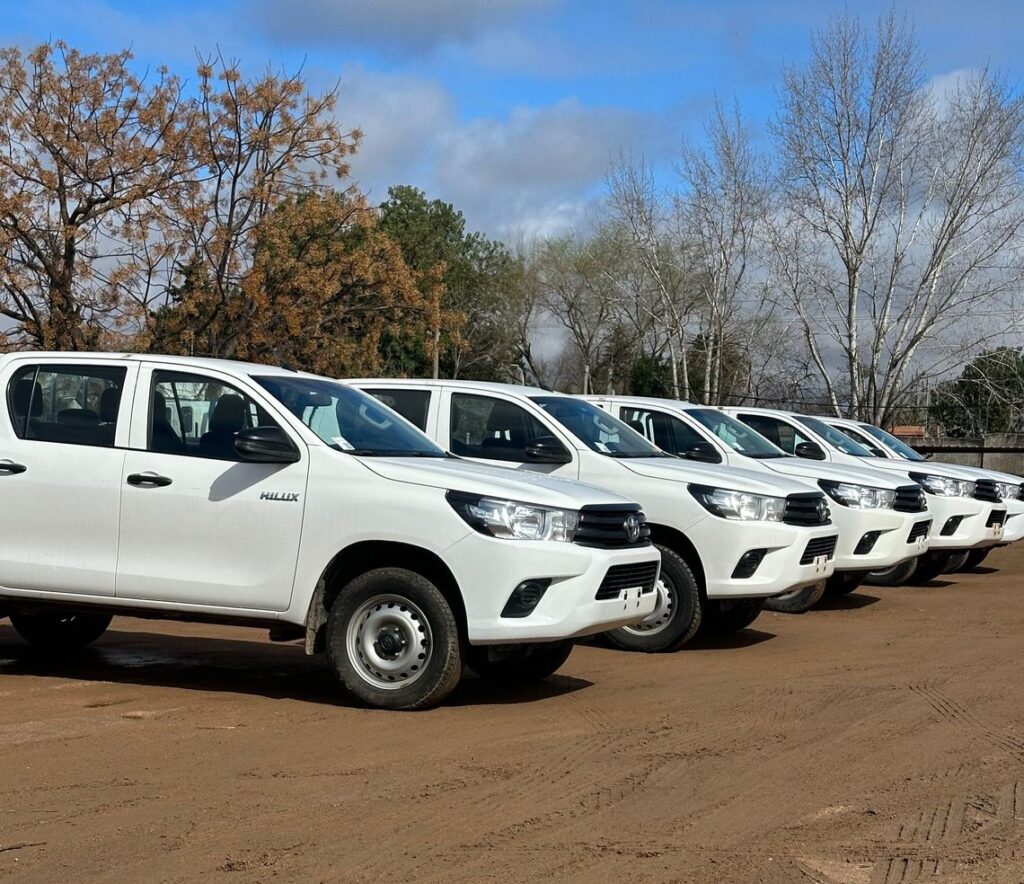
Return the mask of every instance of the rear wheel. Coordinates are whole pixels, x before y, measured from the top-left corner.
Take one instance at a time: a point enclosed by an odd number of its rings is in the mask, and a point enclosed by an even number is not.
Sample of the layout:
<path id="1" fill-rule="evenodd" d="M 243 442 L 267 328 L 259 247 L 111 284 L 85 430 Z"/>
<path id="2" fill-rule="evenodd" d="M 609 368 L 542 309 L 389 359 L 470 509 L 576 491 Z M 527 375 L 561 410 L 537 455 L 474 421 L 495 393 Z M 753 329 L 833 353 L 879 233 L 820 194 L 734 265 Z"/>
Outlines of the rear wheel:
<path id="1" fill-rule="evenodd" d="M 835 598 L 851 593 L 861 586 L 869 575 L 868 571 L 844 571 L 835 573 L 826 580 L 825 596 Z"/>
<path id="2" fill-rule="evenodd" d="M 991 551 L 991 547 L 987 548 L 970 550 L 968 554 L 964 570 L 972 570 L 978 568 L 987 557 Z"/>
<path id="3" fill-rule="evenodd" d="M 709 600 L 704 610 L 701 627 L 702 634 L 711 635 L 725 635 L 737 632 L 750 626 L 762 612 L 765 600 L 761 598 L 755 599 Z"/>
<path id="4" fill-rule="evenodd" d="M 9 616 L 13 627 L 24 640 L 35 647 L 53 651 L 67 650 L 86 646 L 100 637 L 107 629 L 112 619 L 111 615 L 96 613 L 85 613 L 44 610 L 27 612 L 12 611 Z"/>
<path id="5" fill-rule="evenodd" d="M 790 613 L 804 613 L 820 601 L 826 589 L 826 581 L 822 580 L 815 584 L 765 600 L 765 609 L 777 612 Z"/>
<path id="6" fill-rule="evenodd" d="M 656 588 L 657 600 L 654 612 L 637 624 L 613 630 L 604 634 L 613 645 L 625 650 L 652 652 L 674 651 L 686 644 L 694 635 L 700 626 L 702 613 L 700 589 L 691 569 L 680 555 L 667 547 L 659 546 L 662 557 L 661 574 Z"/>
<path id="7" fill-rule="evenodd" d="M 332 671 L 350 693 L 368 705 L 395 710 L 409 710 L 427 708 L 438 704 L 453 690 L 460 678 L 462 666 L 458 628 L 450 606 L 441 592 L 422 575 L 400 568 L 381 568 L 359 575 L 342 590 L 332 607 L 328 618 L 326 642 L 327 656 Z"/>
<path id="8" fill-rule="evenodd" d="M 470 646 L 465 655 L 465 660 L 470 669 L 483 679 L 505 684 L 529 683 L 543 679 L 555 673 L 566 661 L 572 652 L 574 645 L 572 641 L 504 646 Z"/>
<path id="9" fill-rule="evenodd" d="M 908 582 L 914 575 L 917 569 L 920 557 L 916 557 L 886 569 L 870 572 L 864 582 L 869 585 L 893 587 L 900 586 Z"/>

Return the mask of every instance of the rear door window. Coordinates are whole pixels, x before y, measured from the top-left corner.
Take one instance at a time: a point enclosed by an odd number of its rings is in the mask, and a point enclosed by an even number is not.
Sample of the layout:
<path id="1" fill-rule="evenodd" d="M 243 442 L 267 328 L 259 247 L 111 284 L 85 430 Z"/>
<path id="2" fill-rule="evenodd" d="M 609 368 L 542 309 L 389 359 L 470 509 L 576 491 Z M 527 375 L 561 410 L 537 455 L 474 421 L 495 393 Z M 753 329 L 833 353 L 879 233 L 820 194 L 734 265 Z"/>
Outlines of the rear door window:
<path id="1" fill-rule="evenodd" d="M 61 364 L 25 366 L 17 371 L 12 378 L 7 391 L 8 410 L 14 431 L 20 438 L 57 443 L 113 447 L 127 369 L 122 366 Z"/>
<path id="2" fill-rule="evenodd" d="M 422 431 L 426 431 L 428 413 L 430 401 L 430 390 L 405 390 L 389 388 L 364 388 L 364 392 L 368 393 L 399 414 Z"/>
<path id="3" fill-rule="evenodd" d="M 705 441 L 699 432 L 682 420 L 660 411 L 627 406 L 620 408 L 620 418 L 632 428 L 643 435 L 663 450 L 675 455 L 683 456 Z"/>
<path id="4" fill-rule="evenodd" d="M 774 417 L 758 414 L 748 414 L 740 413 L 738 416 L 740 420 L 765 437 L 788 454 L 795 454 L 796 446 L 802 442 L 813 441 L 808 437 L 800 434 L 796 428 L 787 422 Z"/>
<path id="5" fill-rule="evenodd" d="M 450 448 L 453 453 L 467 457 L 519 462 L 525 462 L 527 458 L 525 449 L 535 439 L 551 435 L 551 431 L 521 407 L 507 400 L 474 394 L 453 393 L 451 399 Z"/>

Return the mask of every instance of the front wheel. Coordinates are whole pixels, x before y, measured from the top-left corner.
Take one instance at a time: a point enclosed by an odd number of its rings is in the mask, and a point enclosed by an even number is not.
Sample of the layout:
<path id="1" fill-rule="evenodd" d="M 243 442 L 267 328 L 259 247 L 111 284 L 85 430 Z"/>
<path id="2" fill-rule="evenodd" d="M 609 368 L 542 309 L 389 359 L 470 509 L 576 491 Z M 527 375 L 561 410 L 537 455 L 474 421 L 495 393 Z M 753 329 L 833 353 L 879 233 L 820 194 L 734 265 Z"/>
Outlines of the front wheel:
<path id="1" fill-rule="evenodd" d="M 13 627 L 26 642 L 37 648 L 53 651 L 69 650 L 86 646 L 99 638 L 107 629 L 112 619 L 111 615 L 96 613 L 77 613 L 64 611 L 39 610 L 28 612 L 11 611 L 9 616 Z"/>
<path id="2" fill-rule="evenodd" d="M 541 680 L 555 673 L 568 659 L 574 647 L 574 641 L 503 646 L 470 646 L 466 652 L 466 665 L 482 679 L 504 684 L 523 684 Z"/>
<path id="3" fill-rule="evenodd" d="M 991 551 L 991 547 L 986 548 L 970 550 L 963 570 L 972 570 L 978 568 L 987 557 Z"/>
<path id="4" fill-rule="evenodd" d="M 822 580 L 813 585 L 792 591 L 766 600 L 765 608 L 772 611 L 787 613 L 804 613 L 820 601 L 824 594 L 826 587 L 826 581 Z"/>
<path id="5" fill-rule="evenodd" d="M 837 598 L 850 594 L 861 586 L 869 575 L 868 571 L 845 571 L 836 572 L 826 580 L 825 597 Z"/>
<path id="6" fill-rule="evenodd" d="M 942 573 L 947 574 L 954 573 L 963 570 L 966 566 L 968 562 L 971 550 L 956 551 L 951 555 Z"/>
<path id="7" fill-rule="evenodd" d="M 888 587 L 897 587 L 905 584 L 913 577 L 918 567 L 919 557 L 910 559 L 904 562 L 886 569 L 870 572 L 864 582 L 869 585 Z"/>
<path id="8" fill-rule="evenodd" d="M 332 671 L 350 693 L 369 706 L 397 710 L 425 709 L 438 704 L 448 696 L 459 681 L 462 665 L 458 628 L 451 607 L 441 592 L 422 575 L 401 568 L 380 568 L 363 574 L 351 581 L 341 592 L 332 607 L 328 618 L 326 641 L 327 658 Z"/>
<path id="9" fill-rule="evenodd" d="M 956 553 L 944 551 L 926 553 L 918 558 L 914 578 L 915 582 L 929 582 L 945 573 L 950 561 Z"/>
<path id="10" fill-rule="evenodd" d="M 655 610 L 639 623 L 611 631 L 604 634 L 613 645 L 625 650 L 649 652 L 677 651 L 695 635 L 701 623 L 702 611 L 699 585 L 690 567 L 680 555 L 673 550 L 659 545 L 662 561 L 660 577 L 656 587 L 657 599 Z"/>
<path id="11" fill-rule="evenodd" d="M 765 599 L 756 597 L 755 599 L 717 600 L 709 600 L 705 609 L 701 626 L 702 633 L 709 635 L 725 635 L 737 632 L 748 627 L 756 620 L 763 610 Z"/>

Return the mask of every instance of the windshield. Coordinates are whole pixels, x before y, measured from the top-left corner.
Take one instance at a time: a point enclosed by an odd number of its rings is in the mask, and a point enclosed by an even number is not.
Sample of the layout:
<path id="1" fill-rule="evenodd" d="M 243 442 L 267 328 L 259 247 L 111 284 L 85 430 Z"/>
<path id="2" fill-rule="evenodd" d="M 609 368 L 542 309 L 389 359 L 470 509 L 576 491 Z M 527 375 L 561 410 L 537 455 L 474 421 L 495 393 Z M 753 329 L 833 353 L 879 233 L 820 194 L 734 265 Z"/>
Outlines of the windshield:
<path id="1" fill-rule="evenodd" d="M 765 459 L 789 456 L 763 436 L 744 424 L 728 415 L 711 408 L 699 408 L 697 409 L 687 409 L 685 413 L 695 419 L 735 451 L 743 455 L 758 459 Z"/>
<path id="2" fill-rule="evenodd" d="M 857 457 L 872 458 L 870 451 L 844 434 L 817 418 L 802 416 L 795 418 L 806 427 L 816 433 L 825 440 L 833 447 L 844 453 Z"/>
<path id="3" fill-rule="evenodd" d="M 618 458 L 671 457 L 623 422 L 588 402 L 563 396 L 540 396 L 531 398 L 557 421 L 593 450 L 599 453 Z"/>
<path id="4" fill-rule="evenodd" d="M 927 459 L 911 447 L 893 435 L 875 426 L 863 424 L 859 427 L 884 444 L 902 458 L 913 461 L 921 462 Z"/>
<path id="5" fill-rule="evenodd" d="M 407 423 L 394 412 L 369 395 L 348 386 L 325 379 L 296 376 L 272 375 L 253 379 L 333 449 L 346 453 L 369 456 L 446 457 L 446 452 L 425 435 Z"/>

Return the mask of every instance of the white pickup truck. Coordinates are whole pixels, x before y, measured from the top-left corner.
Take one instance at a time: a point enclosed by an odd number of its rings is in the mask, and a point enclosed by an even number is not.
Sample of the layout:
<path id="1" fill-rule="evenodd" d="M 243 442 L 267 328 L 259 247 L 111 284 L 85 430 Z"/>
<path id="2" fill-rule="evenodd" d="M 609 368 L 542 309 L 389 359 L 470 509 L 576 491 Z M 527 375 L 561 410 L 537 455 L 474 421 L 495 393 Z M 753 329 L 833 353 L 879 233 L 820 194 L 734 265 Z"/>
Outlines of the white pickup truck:
<path id="1" fill-rule="evenodd" d="M 475 382 L 365 379 L 348 381 L 393 407 L 458 456 L 514 468 L 521 473 L 541 473 L 578 479 L 625 494 L 641 502 L 648 516 L 653 539 L 662 551 L 663 561 L 657 608 L 644 622 L 609 633 L 609 639 L 620 648 L 645 651 L 669 651 L 685 645 L 703 623 L 708 631 L 728 632 L 746 627 L 758 616 L 766 599 L 826 580 L 833 573 L 837 531 L 830 521 L 827 499 L 820 489 L 784 476 L 685 461 L 667 454 L 619 420 L 579 398 L 528 387 Z"/>
<path id="2" fill-rule="evenodd" d="M 325 650 L 330 667 L 343 686 L 366 704 L 397 710 L 437 704 L 455 687 L 465 662 L 482 676 L 505 681 L 541 678 L 557 670 L 571 652 L 573 638 L 632 624 L 654 612 L 660 559 L 639 506 L 622 496 L 577 482 L 500 470 L 452 458 L 416 428 L 369 396 L 333 380 L 273 367 L 214 360 L 117 354 L 17 353 L 0 357 L 0 387 L 5 393 L 0 425 L 0 609 L 24 640 L 55 652 L 86 644 L 102 635 L 114 614 L 264 626 L 275 640 L 304 639 L 307 654 Z"/>
<path id="3" fill-rule="evenodd" d="M 1024 478 L 1008 473 L 930 460 L 898 438 L 876 426 L 859 421 L 829 417 L 825 421 L 868 449 L 875 457 L 887 460 L 916 464 L 916 470 L 927 464 L 936 463 L 951 467 L 978 481 L 975 491 L 976 497 L 980 486 L 983 494 L 988 490 L 990 496 L 999 496 L 1006 507 L 1006 517 L 1003 529 L 1002 544 L 1009 544 L 1024 539 Z M 993 547 L 989 546 L 957 552 L 947 567 L 947 572 L 976 567 L 985 559 Z"/>
<path id="4" fill-rule="evenodd" d="M 623 396 L 593 396 L 587 398 L 638 430 L 662 449 L 683 458 L 765 471 L 815 483 L 831 498 L 832 519 L 839 530 L 839 544 L 836 551 L 835 574 L 828 580 L 828 594 L 834 596 L 852 592 L 871 572 L 894 567 L 927 553 L 932 519 L 922 487 L 909 479 L 865 465 L 831 464 L 789 455 L 751 428 L 717 408 L 669 399 Z M 807 588 L 789 597 L 769 600 L 768 608 L 786 611 L 794 604 L 802 604 L 819 588 Z"/>
<path id="5" fill-rule="evenodd" d="M 903 564 L 872 573 L 868 581 L 895 586 L 914 576 L 924 580 L 931 579 L 944 571 L 953 555 L 960 551 L 989 548 L 1002 542 L 1006 509 L 998 495 L 981 490 L 969 474 L 956 467 L 874 458 L 870 451 L 819 417 L 801 415 L 781 410 L 745 407 L 724 409 L 789 453 L 812 460 L 862 467 L 867 464 L 918 484 L 925 490 L 933 521 L 928 552 Z"/>

